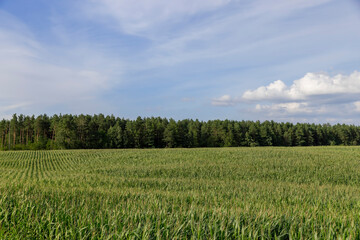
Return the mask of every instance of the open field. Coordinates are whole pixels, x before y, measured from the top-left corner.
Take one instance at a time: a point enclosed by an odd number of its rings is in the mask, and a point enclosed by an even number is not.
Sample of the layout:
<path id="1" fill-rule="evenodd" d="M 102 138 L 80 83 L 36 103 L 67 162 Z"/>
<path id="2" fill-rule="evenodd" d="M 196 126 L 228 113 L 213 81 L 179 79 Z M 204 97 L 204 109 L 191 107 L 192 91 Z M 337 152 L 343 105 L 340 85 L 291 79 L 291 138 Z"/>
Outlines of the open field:
<path id="1" fill-rule="evenodd" d="M 121 150 L 81 150 L 0 152 L 0 238 L 39 239 L 117 239 L 121 238 L 140 239 L 156 238 L 169 239 L 197 238 L 202 239 L 224 239 L 228 238 L 241 239 L 316 239 L 360 239 L 360 147 L 298 147 L 296 148 L 233 148 L 199 149 Z"/>

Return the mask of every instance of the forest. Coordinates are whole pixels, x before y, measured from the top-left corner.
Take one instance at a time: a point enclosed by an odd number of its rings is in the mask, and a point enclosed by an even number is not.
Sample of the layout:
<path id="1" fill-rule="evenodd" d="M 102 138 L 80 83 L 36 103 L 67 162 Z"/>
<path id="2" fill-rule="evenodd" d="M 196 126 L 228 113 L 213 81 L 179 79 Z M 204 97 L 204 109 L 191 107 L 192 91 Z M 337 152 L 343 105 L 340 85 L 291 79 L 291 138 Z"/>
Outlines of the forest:
<path id="1" fill-rule="evenodd" d="M 73 115 L 69 114 L 48 116 L 46 114 L 37 116 L 27 116 L 14 114 L 10 120 L 3 119 L 0 123 L 0 150 L 7 150 L 76 149 L 134 148 L 179 148 L 212 147 L 267 146 L 315 146 L 338 145 L 360 145 L 360 127 L 355 125 L 338 124 L 334 125 L 326 124 L 293 123 L 285 122 L 278 123 L 273 121 L 247 121 L 215 120 L 203 121 L 187 119 L 177 120 L 158 117 L 139 117 L 135 120 L 126 119 L 113 116 L 106 116 L 102 114 L 92 115 Z"/>

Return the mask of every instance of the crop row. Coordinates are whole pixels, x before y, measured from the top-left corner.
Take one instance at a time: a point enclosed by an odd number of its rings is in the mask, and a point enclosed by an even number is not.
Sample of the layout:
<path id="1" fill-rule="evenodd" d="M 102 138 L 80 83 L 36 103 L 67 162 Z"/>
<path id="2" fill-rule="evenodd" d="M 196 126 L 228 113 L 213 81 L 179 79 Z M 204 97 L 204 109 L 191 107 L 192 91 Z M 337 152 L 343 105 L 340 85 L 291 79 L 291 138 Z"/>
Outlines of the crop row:
<path id="1" fill-rule="evenodd" d="M 317 147 L 315 148 L 236 148 L 212 149 L 111 150 L 35 151 L 0 152 L 0 238 L 45 239 L 181 239 L 187 238 L 204 239 L 340 239 L 358 239 L 360 235 L 360 166 L 359 161 L 360 147 Z"/>

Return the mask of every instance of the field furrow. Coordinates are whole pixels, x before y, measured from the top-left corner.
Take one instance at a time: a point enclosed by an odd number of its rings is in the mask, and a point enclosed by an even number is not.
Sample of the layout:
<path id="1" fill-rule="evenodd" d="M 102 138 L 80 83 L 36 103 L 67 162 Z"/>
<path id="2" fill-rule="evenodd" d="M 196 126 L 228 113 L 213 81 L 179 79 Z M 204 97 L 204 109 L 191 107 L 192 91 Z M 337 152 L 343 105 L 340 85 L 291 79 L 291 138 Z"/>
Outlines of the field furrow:
<path id="1" fill-rule="evenodd" d="M 98 150 L 73 150 L 0 152 L 0 239 L 219 239 L 360 239 L 360 147 L 300 147 L 298 148 L 242 148 L 196 149 Z"/>

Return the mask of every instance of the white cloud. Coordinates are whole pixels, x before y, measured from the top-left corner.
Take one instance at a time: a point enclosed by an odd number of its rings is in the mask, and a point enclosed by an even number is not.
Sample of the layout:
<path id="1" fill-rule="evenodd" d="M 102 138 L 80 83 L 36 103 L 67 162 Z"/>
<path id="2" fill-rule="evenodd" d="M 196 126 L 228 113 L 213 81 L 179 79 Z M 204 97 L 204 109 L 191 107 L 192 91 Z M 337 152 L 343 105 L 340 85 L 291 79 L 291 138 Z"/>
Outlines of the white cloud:
<path id="1" fill-rule="evenodd" d="M 117 41 L 121 42 L 123 34 L 131 34 L 145 38 L 146 46 L 138 54 L 136 50 L 134 55 L 139 54 L 142 60 L 142 64 L 135 63 L 128 67 L 135 71 L 147 70 L 165 66 L 170 66 L 192 62 L 213 59 L 220 63 L 213 67 L 222 68 L 225 64 L 229 69 L 233 64 L 237 67 L 245 65 L 252 65 L 254 61 L 259 66 L 259 59 L 266 60 L 265 53 L 269 49 L 277 51 L 273 46 L 279 46 L 282 53 L 287 51 L 292 52 L 299 39 L 308 39 L 306 43 L 319 34 L 323 34 L 327 36 L 337 28 L 345 29 L 342 25 L 347 21 L 326 22 L 322 23 L 317 22 L 309 26 L 307 25 L 301 26 L 298 21 L 288 22 L 290 16 L 303 10 L 325 4 L 334 0 L 295 0 L 291 1 L 277 0 L 270 1 L 262 0 L 247 1 L 231 0 L 174 0 L 170 1 L 162 0 L 140 0 L 136 1 L 126 0 L 86 0 L 78 2 L 77 14 L 87 20 L 94 21 L 109 29 L 122 32 Z M 316 57 L 318 53 L 312 52 L 312 58 Z M 270 61 L 274 63 L 273 57 Z"/>
<path id="2" fill-rule="evenodd" d="M 282 111 L 290 113 L 311 113 L 313 112 L 312 109 L 308 108 L 308 103 L 290 102 L 292 103 L 285 103 L 269 105 L 263 105 L 257 104 L 256 106 L 256 110 L 265 111 L 263 110 L 270 111 Z"/>
<path id="3" fill-rule="evenodd" d="M 255 111 L 261 112 L 265 112 L 273 116 L 280 115 L 278 114 L 285 115 L 293 115 L 306 114 L 304 115 L 313 114 L 323 114 L 328 113 L 331 109 L 327 106 L 320 106 L 314 105 L 308 102 L 286 102 L 288 103 L 266 104 L 257 104 L 255 107 Z"/>
<path id="4" fill-rule="evenodd" d="M 333 118 L 352 119 L 355 113 L 360 111 L 360 73 L 356 71 L 349 75 L 345 75 L 339 74 L 334 76 L 324 73 L 308 73 L 302 78 L 294 81 L 289 88 L 283 81 L 278 80 L 266 86 L 262 86 L 254 90 L 245 91 L 241 98 L 233 97 L 229 95 L 224 95 L 221 97 L 212 99 L 212 105 L 217 106 L 233 106 L 239 103 L 245 103 L 254 108 L 249 111 L 262 117 L 266 116 L 275 119 L 288 119 L 292 117 L 301 118 L 306 117 L 307 120 L 310 117 L 314 119 L 328 119 Z"/>
<path id="5" fill-rule="evenodd" d="M 224 95 L 218 98 L 213 98 L 211 104 L 214 106 L 231 106 L 235 104 L 238 100 L 239 99 L 233 98 L 229 95 Z"/>
<path id="6" fill-rule="evenodd" d="M 311 99 L 312 97 L 324 95 L 331 99 L 331 95 L 344 95 L 344 97 L 349 94 L 360 94 L 360 72 L 356 71 L 349 75 L 342 75 L 340 74 L 332 77 L 324 73 L 308 73 L 303 78 L 294 81 L 292 85 L 288 88 L 280 79 L 266 86 L 259 87 L 255 90 L 248 90 L 243 94 L 242 98 L 246 100 L 258 101 L 267 100 L 277 100 L 281 99 L 285 101 L 304 100 Z"/>
<path id="7" fill-rule="evenodd" d="M 171 24 L 175 24 L 193 15 L 221 8 L 231 3 L 233 3 L 241 7 L 237 13 L 242 19 L 247 18 L 252 18 L 256 16 L 261 16 L 268 15 L 277 16 L 289 14 L 291 11 L 314 7 L 329 2 L 333 0 L 295 0 L 288 2 L 281 0 L 275 0 L 270 2 L 265 0 L 259 0 L 248 2 L 244 2 L 233 0 L 175 0 L 170 1 L 162 0 L 139 0 L 135 1 L 129 0 L 88 0 L 81 2 L 82 8 L 88 16 L 99 21 L 104 21 L 105 18 L 109 17 L 116 21 L 115 24 L 121 27 L 122 30 L 128 33 L 143 35 L 144 33 L 149 34 L 157 28 Z M 229 15 L 235 15 L 233 13 Z"/>
<path id="8" fill-rule="evenodd" d="M 88 19 L 98 22 L 109 28 L 118 30 L 122 33 L 139 36 L 146 39 L 150 47 L 140 53 L 144 64 L 135 63 L 129 67 L 136 71 L 151 69 L 166 66 L 213 59 L 232 58 L 220 61 L 223 65 L 243 64 L 238 60 L 250 53 L 256 51 L 262 47 L 267 49 L 272 45 L 281 43 L 281 46 L 293 42 L 298 38 L 318 33 L 320 27 L 326 31 L 327 22 L 325 26 L 303 29 L 293 29 L 282 32 L 277 29 L 270 30 L 274 25 L 267 26 L 276 19 L 287 16 L 292 12 L 324 4 L 332 0 L 295 0 L 288 3 L 282 0 L 267 1 L 263 0 L 248 1 L 228 0 L 175 0 L 171 1 L 161 0 L 140 0 L 136 1 L 124 0 L 86 0 L 80 2 L 80 13 Z M 234 25 L 237 30 L 239 31 L 234 31 Z M 244 31 L 249 33 L 244 35 Z M 249 59 L 246 59 L 247 64 Z"/>
<path id="9" fill-rule="evenodd" d="M 81 97 L 88 94 L 90 95 L 100 89 L 106 86 L 106 79 L 101 73 L 87 69 L 79 69 L 69 66 L 60 66 L 46 62 L 41 56 L 34 58 L 30 56 L 40 54 L 35 50 L 14 44 L 5 43 L 0 40 L 0 45 L 1 49 L 5 49 L 0 56 L 0 71 L 1 75 L 0 82 L 1 86 L 0 91 L 0 100 L 15 100 L 20 98 L 25 99 L 35 99 L 40 100 L 44 98 L 51 102 L 55 101 L 59 101 L 59 98 L 66 100 Z M 0 33 L 6 34 L 1 28 Z M 6 49 L 13 49 L 7 52 Z"/>
<path id="10" fill-rule="evenodd" d="M 227 4 L 232 0 L 209 0 L 205 1 L 201 0 L 175 0 L 171 1 L 161 0 L 154 0 L 150 1 L 146 0 L 139 0 L 135 1 L 129 0 L 89 0 L 85 10 L 90 17 L 110 17 L 116 20 L 117 25 L 119 25 L 123 31 L 132 34 L 139 35 L 150 34 L 155 28 L 179 21 L 185 16 L 190 16 L 200 12 L 209 11 Z"/>
<path id="11" fill-rule="evenodd" d="M 352 117 L 355 112 L 360 112 L 360 73 L 356 71 L 349 75 L 345 75 L 339 74 L 334 76 L 324 73 L 307 73 L 303 78 L 293 81 L 292 85 L 288 87 L 280 79 L 266 86 L 262 86 L 254 90 L 248 90 L 242 96 L 242 100 L 248 102 L 253 102 L 257 103 L 253 112 L 262 113 L 270 117 L 313 116 L 311 117 L 322 116 L 327 119 L 345 119 L 345 117 Z"/>
<path id="12" fill-rule="evenodd" d="M 258 100 L 273 99 L 284 98 L 282 97 L 288 98 L 288 94 L 287 87 L 281 80 L 278 80 L 266 86 L 263 86 L 253 91 L 246 91 L 243 95 L 242 97 L 247 100 Z"/>
<path id="13" fill-rule="evenodd" d="M 360 101 L 356 101 L 355 103 L 354 101 L 355 110 L 356 112 L 360 112 Z"/>
<path id="14" fill-rule="evenodd" d="M 32 104 L 29 102 L 22 102 L 24 103 L 19 103 L 11 105 L 4 106 L 0 106 L 0 114 L 1 112 L 5 112 L 7 111 L 19 109 L 26 106 L 27 106 Z"/>
<path id="15" fill-rule="evenodd" d="M 59 52 L 53 53 L 52 49 L 38 42 L 25 25 L 8 15 L 2 13 L 0 20 L 8 23 L 8 25 L 0 24 L 0 118 L 16 112 L 23 112 L 31 114 L 36 112 L 42 113 L 53 106 L 61 106 L 68 110 L 75 109 L 79 112 L 90 110 L 98 96 L 109 88 L 111 84 L 107 72 L 85 65 L 79 66 L 74 60 Z M 81 56 L 88 58 L 95 56 L 88 53 Z M 78 49 L 69 49 L 68 51 L 76 52 Z M 55 53 L 58 61 L 53 61 Z M 64 62 L 60 64 L 55 62 Z"/>

